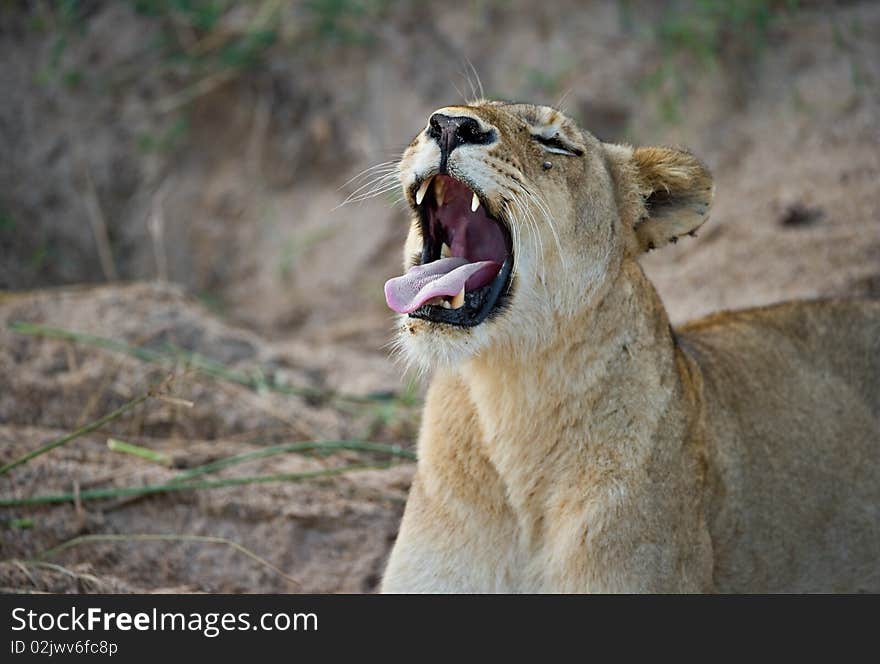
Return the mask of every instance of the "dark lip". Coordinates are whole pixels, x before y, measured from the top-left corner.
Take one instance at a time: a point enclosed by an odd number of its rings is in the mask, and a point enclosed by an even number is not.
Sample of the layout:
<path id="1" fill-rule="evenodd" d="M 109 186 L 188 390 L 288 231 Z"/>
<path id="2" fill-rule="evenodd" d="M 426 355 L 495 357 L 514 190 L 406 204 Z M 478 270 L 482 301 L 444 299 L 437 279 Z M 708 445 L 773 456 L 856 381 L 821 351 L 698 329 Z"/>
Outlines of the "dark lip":
<path id="1" fill-rule="evenodd" d="M 497 313 L 501 308 L 509 294 L 508 287 L 511 281 L 513 258 L 512 254 L 508 254 L 501 269 L 492 282 L 477 290 L 466 292 L 464 305 L 458 309 L 447 309 L 441 306 L 431 305 L 425 305 L 408 314 L 411 317 L 435 322 L 464 327 L 473 327 L 482 323 L 491 315 Z"/>
<path id="2" fill-rule="evenodd" d="M 461 327 L 475 327 L 491 316 L 501 311 L 512 290 L 512 280 L 513 254 L 511 250 L 506 256 L 501 268 L 493 281 L 477 290 L 466 292 L 464 305 L 458 309 L 450 309 L 435 305 L 424 305 L 409 313 L 409 317 Z M 417 179 L 410 189 L 411 208 L 418 214 L 423 238 L 423 246 L 420 258 L 420 265 L 435 260 L 440 251 L 440 247 L 431 247 L 427 241 L 429 237 L 427 216 L 424 204 L 420 206 L 415 204 L 415 195 L 422 183 L 438 174 L 436 172 Z M 504 217 L 496 215 L 485 199 L 483 192 L 467 179 L 456 174 L 448 172 L 445 174 L 462 182 L 478 196 L 481 206 L 485 206 L 487 213 L 495 222 L 500 224 L 509 237 L 511 236 L 508 224 Z"/>

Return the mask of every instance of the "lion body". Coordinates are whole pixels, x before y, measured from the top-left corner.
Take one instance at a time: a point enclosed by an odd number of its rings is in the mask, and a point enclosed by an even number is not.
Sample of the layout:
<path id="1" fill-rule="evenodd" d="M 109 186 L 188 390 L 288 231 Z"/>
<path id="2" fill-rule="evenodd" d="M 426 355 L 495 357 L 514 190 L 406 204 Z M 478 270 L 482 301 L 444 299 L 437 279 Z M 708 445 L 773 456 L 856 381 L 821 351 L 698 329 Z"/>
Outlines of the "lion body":
<path id="1" fill-rule="evenodd" d="M 701 370 L 707 426 L 709 481 L 707 516 L 713 543 L 715 586 L 721 591 L 802 592 L 851 592 L 880 590 L 880 301 L 832 300 L 794 303 L 715 316 L 684 327 L 679 343 L 694 357 Z"/>
<path id="2" fill-rule="evenodd" d="M 522 162 L 525 148 L 511 142 L 519 177 L 544 187 L 547 205 L 569 222 L 544 240 L 541 260 L 530 260 L 527 243 L 517 247 L 521 256 L 512 300 L 499 317 L 470 331 L 402 318 L 401 339 L 418 359 L 428 357 L 435 370 L 427 395 L 418 444 L 418 466 L 399 533 L 383 581 L 384 592 L 548 592 L 879 591 L 880 580 L 880 301 L 833 301 L 791 304 L 713 316 L 673 331 L 662 303 L 637 261 L 636 252 L 692 231 L 705 215 L 711 196 L 711 177 L 686 153 L 637 152 L 600 143 L 584 132 L 586 163 L 570 161 L 564 176 L 546 184 Z M 520 117 L 480 105 L 455 109 L 505 131 Z M 408 163 L 429 164 L 434 158 L 431 146 L 416 139 Z M 473 180 L 477 169 L 464 159 L 484 158 L 476 149 L 459 158 L 458 167 Z M 415 223 L 408 239 L 408 255 L 418 243 Z M 648 201 L 651 190 L 665 189 L 664 197 Z"/>

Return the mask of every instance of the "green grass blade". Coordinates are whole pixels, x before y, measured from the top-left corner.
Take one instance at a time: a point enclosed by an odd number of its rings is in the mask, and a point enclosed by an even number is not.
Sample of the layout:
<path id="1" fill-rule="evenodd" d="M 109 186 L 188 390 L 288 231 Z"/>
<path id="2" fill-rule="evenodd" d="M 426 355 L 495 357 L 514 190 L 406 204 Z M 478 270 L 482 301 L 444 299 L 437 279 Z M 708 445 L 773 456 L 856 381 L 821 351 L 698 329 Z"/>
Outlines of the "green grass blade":
<path id="1" fill-rule="evenodd" d="M 110 413 L 64 436 L 55 439 L 35 450 L 26 454 L 19 458 L 0 467 L 0 475 L 5 474 L 14 468 L 34 458 L 72 441 L 103 426 L 119 417 L 123 414 L 155 395 L 153 391 L 132 400 Z"/>
<path id="2" fill-rule="evenodd" d="M 337 441 L 316 441 L 281 444 L 267 447 L 254 451 L 228 457 L 189 469 L 174 478 L 171 482 L 185 481 L 198 476 L 220 470 L 227 467 L 255 459 L 264 458 L 287 453 L 318 451 L 363 451 L 386 454 L 416 461 L 416 456 L 414 452 L 395 446 L 363 441 L 339 440 Z"/>
<path id="3" fill-rule="evenodd" d="M 108 448 L 112 451 L 132 455 L 165 466 L 170 466 L 172 463 L 171 459 L 166 455 L 147 448 L 129 443 L 113 438 L 108 438 L 107 443 Z"/>
<path id="4" fill-rule="evenodd" d="M 308 479 L 341 475 L 352 471 L 389 468 L 391 464 L 358 464 L 298 473 L 276 474 L 187 482 L 172 481 L 168 483 L 130 487 L 103 488 L 80 491 L 78 495 L 73 493 L 53 494 L 24 498 L 0 498 L 0 508 L 20 507 L 70 502 L 74 501 L 77 497 L 82 501 L 145 495 L 256 484 L 296 482 Z"/>

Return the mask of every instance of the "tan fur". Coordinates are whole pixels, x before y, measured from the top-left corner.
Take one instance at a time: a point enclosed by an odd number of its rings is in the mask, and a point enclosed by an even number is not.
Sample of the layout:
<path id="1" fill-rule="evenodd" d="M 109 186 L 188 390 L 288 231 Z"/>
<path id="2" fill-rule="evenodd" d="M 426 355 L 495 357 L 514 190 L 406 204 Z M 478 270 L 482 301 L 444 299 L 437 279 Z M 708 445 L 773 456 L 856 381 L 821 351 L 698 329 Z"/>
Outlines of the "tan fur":
<path id="1" fill-rule="evenodd" d="M 496 144 L 458 147 L 449 158 L 450 172 L 480 188 L 498 211 L 520 182 L 536 195 L 506 216 L 515 236 L 516 268 L 512 291 L 505 309 L 476 328 L 457 328 L 401 316 L 401 343 L 413 361 L 433 370 L 418 445 L 418 470 L 383 583 L 385 592 L 543 592 L 880 591 L 880 301 L 832 301 L 790 304 L 714 316 L 673 331 L 661 302 L 636 260 L 641 251 L 694 231 L 705 220 L 712 194 L 712 179 L 704 165 L 684 151 L 603 144 L 556 111 L 543 107 L 481 102 L 454 110 L 498 131 Z M 438 149 L 421 133 L 400 162 L 404 190 L 411 198 L 413 182 L 436 172 Z M 583 156 L 546 154 L 530 135 L 550 129 L 584 152 Z M 422 244 L 416 223 L 407 242 L 407 266 Z"/>

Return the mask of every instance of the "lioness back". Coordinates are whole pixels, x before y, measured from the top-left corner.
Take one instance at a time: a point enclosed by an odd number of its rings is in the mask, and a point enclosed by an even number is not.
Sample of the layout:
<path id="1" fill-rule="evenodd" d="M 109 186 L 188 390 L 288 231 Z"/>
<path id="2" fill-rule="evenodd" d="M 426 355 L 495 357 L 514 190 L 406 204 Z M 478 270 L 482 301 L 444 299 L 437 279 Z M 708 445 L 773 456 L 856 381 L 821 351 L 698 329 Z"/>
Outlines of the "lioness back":
<path id="1" fill-rule="evenodd" d="M 701 366 L 703 380 L 709 443 L 710 493 L 707 507 L 714 552 L 714 578 L 718 591 L 880 591 L 880 510 L 880 301 L 839 300 L 793 303 L 716 315 L 689 324 L 678 330 L 680 346 Z"/>

